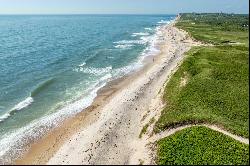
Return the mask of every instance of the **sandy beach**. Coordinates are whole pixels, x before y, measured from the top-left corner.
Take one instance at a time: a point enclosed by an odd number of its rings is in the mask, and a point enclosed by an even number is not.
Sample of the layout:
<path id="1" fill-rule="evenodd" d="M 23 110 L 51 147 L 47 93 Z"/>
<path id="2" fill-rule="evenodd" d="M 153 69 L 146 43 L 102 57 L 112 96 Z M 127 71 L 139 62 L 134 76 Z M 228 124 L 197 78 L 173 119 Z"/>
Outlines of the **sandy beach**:
<path id="1" fill-rule="evenodd" d="M 185 57 L 184 53 L 197 43 L 192 40 L 186 32 L 178 29 L 174 26 L 177 19 L 168 24 L 162 25 L 160 30 L 162 33 L 161 40 L 159 43 L 160 53 L 153 57 L 149 57 L 145 60 L 146 64 L 141 70 L 130 75 L 111 82 L 99 91 L 97 97 L 92 105 L 82 112 L 67 120 L 61 125 L 53 130 L 43 138 L 31 146 L 29 151 L 21 158 L 17 160 L 14 164 L 139 164 L 141 160 L 146 164 L 154 164 L 153 155 L 150 149 L 150 137 L 153 135 L 151 127 L 148 131 L 141 139 L 139 135 L 144 125 L 148 123 L 152 117 L 158 118 L 165 103 L 162 102 L 162 97 L 164 85 L 168 79 Z"/>

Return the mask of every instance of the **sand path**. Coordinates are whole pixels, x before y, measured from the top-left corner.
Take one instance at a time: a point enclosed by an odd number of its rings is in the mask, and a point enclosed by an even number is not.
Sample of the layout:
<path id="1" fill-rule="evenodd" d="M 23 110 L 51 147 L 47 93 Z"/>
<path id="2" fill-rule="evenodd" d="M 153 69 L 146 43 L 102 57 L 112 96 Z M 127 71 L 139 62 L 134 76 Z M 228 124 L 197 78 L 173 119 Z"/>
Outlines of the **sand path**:
<path id="1" fill-rule="evenodd" d="M 180 131 L 184 129 L 196 126 L 203 126 L 211 129 L 224 134 L 242 143 L 249 145 L 249 140 L 248 138 L 244 138 L 240 136 L 232 134 L 227 131 L 222 129 L 215 125 L 205 124 L 198 124 L 196 125 L 185 125 L 171 129 L 166 130 L 149 138 L 148 137 L 149 142 L 154 142 L 162 138 L 164 138 L 174 134 L 178 131 Z"/>

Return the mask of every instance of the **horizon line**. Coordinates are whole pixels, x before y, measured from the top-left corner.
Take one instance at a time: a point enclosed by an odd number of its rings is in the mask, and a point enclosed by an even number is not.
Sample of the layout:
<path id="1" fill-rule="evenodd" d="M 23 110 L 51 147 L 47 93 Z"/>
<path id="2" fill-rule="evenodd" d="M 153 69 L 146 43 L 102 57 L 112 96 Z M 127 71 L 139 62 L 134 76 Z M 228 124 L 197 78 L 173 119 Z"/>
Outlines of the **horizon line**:
<path id="1" fill-rule="evenodd" d="M 227 14 L 242 14 L 249 15 L 249 13 L 242 13 L 226 12 L 180 12 L 178 13 L 0 13 L 0 15 L 176 15 L 186 13 L 195 13 L 200 14 L 198 13 L 203 14 L 201 13 L 208 14 L 216 14 L 220 13 Z"/>
<path id="2" fill-rule="evenodd" d="M 179 13 L 0 13 L 0 15 L 176 15 Z"/>

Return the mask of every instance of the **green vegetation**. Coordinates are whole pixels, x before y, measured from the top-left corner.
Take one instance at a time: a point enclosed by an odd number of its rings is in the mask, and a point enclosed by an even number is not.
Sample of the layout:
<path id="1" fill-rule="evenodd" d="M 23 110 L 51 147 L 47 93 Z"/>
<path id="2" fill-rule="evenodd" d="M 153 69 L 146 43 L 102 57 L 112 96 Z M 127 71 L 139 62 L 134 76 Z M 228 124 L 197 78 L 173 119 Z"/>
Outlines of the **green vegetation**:
<path id="1" fill-rule="evenodd" d="M 157 164 L 160 165 L 209 165 L 231 165 L 235 164 L 240 165 L 249 165 L 249 146 L 239 142 L 225 135 L 202 126 L 187 128 L 181 131 L 177 132 L 173 135 L 163 139 L 157 141 L 158 148 L 157 155 L 158 153 Z"/>
<path id="2" fill-rule="evenodd" d="M 237 42 L 239 43 L 243 43 L 248 42 L 248 33 L 247 35 L 249 28 L 248 29 L 249 21 L 249 15 L 229 14 L 196 14 L 192 13 L 194 14 L 182 14 L 180 19 L 176 26 L 190 33 L 195 39 L 214 44 L 233 43 Z"/>
<path id="3" fill-rule="evenodd" d="M 143 165 L 144 163 L 144 161 L 140 159 L 139 160 L 139 165 Z"/>
<path id="4" fill-rule="evenodd" d="M 249 119 L 248 102 L 249 98 L 248 89 L 249 82 L 248 81 L 248 49 L 244 46 L 234 46 L 226 45 L 228 46 L 204 47 L 198 47 L 194 48 L 188 53 L 188 57 L 173 76 L 168 84 L 167 84 L 164 97 L 167 102 L 167 106 L 163 111 L 161 116 L 156 126 L 155 130 L 161 130 L 179 124 L 205 122 L 215 123 L 221 125 L 235 133 L 243 136 L 248 137 Z M 187 83 L 184 87 L 180 87 L 180 83 L 185 74 L 188 75 Z"/>
<path id="5" fill-rule="evenodd" d="M 249 62 L 248 31 L 248 27 L 242 25 L 248 25 L 248 15 L 234 15 L 234 16 L 222 14 L 183 14 L 177 26 L 187 31 L 197 39 L 215 44 L 217 46 L 207 46 L 195 47 L 189 51 L 186 59 L 177 71 L 172 77 L 166 87 L 164 97 L 167 103 L 167 107 L 163 110 L 160 118 L 156 123 L 154 130 L 156 132 L 183 124 L 206 123 L 216 124 L 234 133 L 245 137 L 249 137 L 249 93 Z M 244 44 L 232 44 L 224 41 L 231 41 L 243 43 Z M 182 85 L 183 78 L 186 83 Z"/>
<path id="6" fill-rule="evenodd" d="M 139 138 L 142 138 L 142 135 L 145 134 L 149 126 L 155 122 L 154 116 L 153 118 L 151 118 L 149 122 L 143 127 L 139 135 Z"/>

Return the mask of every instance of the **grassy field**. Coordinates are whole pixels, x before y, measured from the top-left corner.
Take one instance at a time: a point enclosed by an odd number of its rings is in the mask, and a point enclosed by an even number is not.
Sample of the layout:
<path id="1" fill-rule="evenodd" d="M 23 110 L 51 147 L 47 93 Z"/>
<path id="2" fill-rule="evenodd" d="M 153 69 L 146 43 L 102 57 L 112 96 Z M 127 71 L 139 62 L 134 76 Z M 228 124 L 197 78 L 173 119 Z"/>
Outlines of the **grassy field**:
<path id="1" fill-rule="evenodd" d="M 196 39 L 209 43 L 215 44 L 215 46 L 209 46 L 195 47 L 189 51 L 187 57 L 177 71 L 171 78 L 166 87 L 164 98 L 166 101 L 166 108 L 163 110 L 160 118 L 156 123 L 154 130 L 156 132 L 169 128 L 184 124 L 201 123 L 207 123 L 216 124 L 234 133 L 245 137 L 249 137 L 249 103 L 249 75 L 249 66 L 248 27 L 248 15 L 239 15 L 211 14 L 183 14 L 176 26 L 187 31 Z"/>
<path id="2" fill-rule="evenodd" d="M 157 142 L 158 148 L 158 152 L 157 164 L 160 165 L 247 165 L 249 162 L 249 146 L 241 143 L 225 135 L 218 132 L 212 130 L 208 128 L 199 126 L 200 127 L 195 127 L 187 128 Z"/>
<path id="3" fill-rule="evenodd" d="M 180 19 L 176 25 L 178 27 L 188 32 L 196 39 L 202 41 L 209 43 L 215 44 L 217 45 L 227 43 L 247 43 L 248 45 L 248 34 L 247 34 L 249 30 L 248 26 L 249 24 L 249 15 L 224 14 L 182 14 Z"/>

